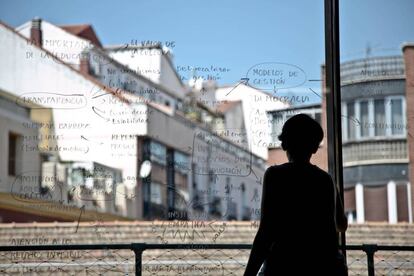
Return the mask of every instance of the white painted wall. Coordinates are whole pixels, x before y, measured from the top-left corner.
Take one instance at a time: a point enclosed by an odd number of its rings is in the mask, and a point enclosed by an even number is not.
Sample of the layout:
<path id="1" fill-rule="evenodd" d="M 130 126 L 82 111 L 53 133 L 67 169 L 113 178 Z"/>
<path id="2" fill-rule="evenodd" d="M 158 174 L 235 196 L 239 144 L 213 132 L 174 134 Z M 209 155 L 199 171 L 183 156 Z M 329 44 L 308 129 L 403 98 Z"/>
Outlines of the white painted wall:
<path id="1" fill-rule="evenodd" d="M 76 68 L 78 68 L 80 60 L 80 55 L 83 50 L 93 47 L 93 44 L 87 40 L 74 35 L 66 31 L 61 28 L 50 23 L 46 21 L 42 20 L 41 24 L 42 34 L 42 47 L 47 50 L 51 52 L 59 58 L 65 62 L 68 63 Z M 30 40 L 31 21 L 29 21 L 16 28 L 17 33 L 18 32 Z"/>
<path id="2" fill-rule="evenodd" d="M 95 78 L 97 79 L 106 86 L 116 90 L 118 88 L 122 90 L 126 90 L 133 94 L 144 98 L 154 103 L 157 103 L 161 105 L 165 105 L 169 104 L 169 107 L 173 113 L 178 100 L 174 96 L 157 87 L 154 83 L 137 74 L 125 65 L 120 64 L 116 64 L 104 53 L 94 48 L 89 51 L 89 62 Z"/>
<path id="3" fill-rule="evenodd" d="M 46 107 L 53 108 L 53 116 L 55 127 L 55 134 L 61 137 L 57 142 L 58 148 L 50 149 L 58 152 L 61 161 L 94 161 L 110 167 L 122 169 L 124 179 L 134 179 L 137 174 L 136 141 L 135 135 L 146 135 L 147 108 L 145 104 L 139 103 L 130 106 L 123 103 L 116 97 L 106 92 L 106 96 L 95 98 L 93 97 L 103 92 L 102 88 L 73 69 L 50 57 L 44 58 L 45 52 L 32 45 L 4 26 L 0 24 L 0 36 L 2 40 L 0 47 L 0 59 L 3 63 L 0 67 L 0 88 L 10 92 L 24 99 L 30 96 L 41 96 L 44 101 L 50 94 L 44 93 L 60 93 L 58 97 L 54 96 L 51 98 L 58 99 L 77 98 L 75 104 L 68 103 L 62 104 L 50 103 L 42 103 Z M 131 187 L 136 183 L 132 180 L 125 180 L 124 185 Z M 118 123 L 118 119 L 129 120 L 129 122 Z M 44 94 L 32 94 L 35 92 L 41 92 Z M 27 58 L 27 52 L 32 55 Z M 113 134 L 118 134 L 114 139 Z M 78 96 L 69 96 L 74 94 Z"/>
<path id="4" fill-rule="evenodd" d="M 160 79 L 161 69 L 161 61 L 162 50 L 153 48 L 152 49 L 146 48 L 133 48 L 129 49 L 121 46 L 114 48 L 106 48 L 108 55 L 122 64 L 153 81 L 159 83 Z"/>
<path id="5" fill-rule="evenodd" d="M 152 137 L 158 136 L 163 143 L 179 148 L 186 148 L 193 143 L 195 130 L 185 119 L 173 124 L 173 113 L 166 110 L 162 112 L 139 102 L 135 96 L 127 96 L 137 104 L 127 105 L 94 82 L 81 74 L 51 57 L 47 57 L 44 51 L 32 45 L 4 26 L 0 24 L 0 36 L 3 40 L 0 46 L 0 59 L 3 63 L 0 67 L 0 88 L 22 97 L 39 96 L 39 94 L 27 94 L 35 92 L 43 92 L 42 99 L 47 99 L 48 93 L 58 93 L 60 100 L 73 97 L 77 100 L 73 104 L 67 103 L 59 104 L 48 102 L 42 104 L 53 109 L 53 116 L 55 127 L 55 133 L 63 138 L 57 141 L 59 158 L 63 161 L 94 161 L 110 167 L 122 169 L 124 180 L 130 177 L 131 181 L 124 181 L 125 186 L 132 186 L 137 173 L 136 135 L 148 135 Z M 260 182 L 253 173 L 248 175 L 232 176 L 231 182 L 237 184 L 244 182 L 246 187 L 247 200 L 252 199 L 255 189 L 261 191 Z M 217 182 L 218 194 L 224 195 L 225 177 L 219 176 Z M 123 80 L 136 79 L 121 72 L 116 68 L 113 78 L 119 78 Z M 251 106 L 243 96 L 243 111 L 246 119 Z M 233 191 L 234 199 L 240 207 L 241 200 L 239 191 Z M 208 188 L 208 177 L 201 175 L 202 182 L 200 187 Z M 254 167 L 255 174 L 260 177 L 264 172 L 263 168 Z M 224 160 L 214 166 L 228 167 L 229 163 Z M 231 159 L 235 159 L 237 152 L 225 155 Z M 260 202 L 247 203 L 258 209 Z M 118 119 L 124 119 L 125 123 L 117 124 Z M 129 209 L 136 212 L 135 207 L 129 205 Z M 69 125 L 76 125 L 76 128 L 68 128 Z M 108 68 L 101 66 L 103 71 Z M 58 98 L 54 95 L 52 99 Z M 197 154 L 206 154 L 201 152 Z"/>
<path id="6" fill-rule="evenodd" d="M 30 128 L 24 127 L 25 123 L 31 125 L 32 122 L 29 117 L 19 112 L 12 111 L 15 109 L 22 109 L 24 108 L 15 107 L 13 103 L 9 104 L 9 108 L 3 106 L 2 96 L 0 93 L 0 108 L 0 179 L 0 192 L 11 193 L 15 195 L 20 193 L 23 187 L 24 193 L 30 196 L 29 190 L 35 193 L 39 191 L 40 163 L 40 156 L 39 151 L 25 151 L 21 152 L 21 157 L 16 168 L 16 175 L 11 177 L 8 173 L 8 159 L 10 147 L 9 146 L 9 133 L 17 134 L 21 136 L 20 141 L 20 146 L 30 145 L 34 143 L 28 141 L 27 137 L 34 137 L 38 135 L 38 127 Z"/>
<path id="7" fill-rule="evenodd" d="M 241 84 L 236 87 L 237 88 L 231 87 L 218 88 L 215 93 L 215 98 L 218 100 L 227 100 L 231 101 L 240 100 L 242 101 L 244 124 L 245 123 L 247 134 L 252 152 L 264 159 L 267 159 L 268 155 L 268 149 L 267 145 L 271 127 L 266 112 L 267 111 L 281 109 L 289 106 L 272 96 L 261 91 L 246 85 Z"/>
<path id="8" fill-rule="evenodd" d="M 171 89 L 173 91 L 177 92 L 177 96 L 181 98 L 186 94 L 190 91 L 189 90 L 188 87 L 183 84 L 180 79 L 176 70 L 173 66 L 173 62 L 172 55 L 168 54 L 165 54 L 161 56 L 161 69 L 160 84 Z"/>
<path id="9" fill-rule="evenodd" d="M 246 129 L 244 119 L 242 102 L 238 102 L 236 106 L 234 106 L 230 109 L 224 114 L 225 118 L 225 124 L 227 129 L 229 129 L 229 135 L 226 135 L 226 138 L 230 139 L 235 143 L 245 148 L 249 148 Z"/>
<path id="10" fill-rule="evenodd" d="M 135 72 L 146 77 L 152 81 L 165 87 L 172 91 L 177 97 L 182 98 L 188 91 L 182 84 L 175 72 L 175 68 L 172 68 L 165 55 L 162 49 L 154 48 L 146 48 L 134 47 L 128 48 L 120 46 L 120 47 L 111 48 L 113 47 L 106 48 L 106 50 L 110 56 L 120 63 L 135 71 Z"/>

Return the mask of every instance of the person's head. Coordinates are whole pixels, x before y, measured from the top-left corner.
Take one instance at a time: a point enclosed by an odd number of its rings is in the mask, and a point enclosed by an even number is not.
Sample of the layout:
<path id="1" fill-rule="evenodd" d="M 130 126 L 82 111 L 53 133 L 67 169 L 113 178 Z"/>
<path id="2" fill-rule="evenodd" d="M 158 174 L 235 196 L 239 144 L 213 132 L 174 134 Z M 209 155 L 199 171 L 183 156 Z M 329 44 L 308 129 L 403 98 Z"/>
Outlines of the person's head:
<path id="1" fill-rule="evenodd" d="M 318 149 L 319 145 L 323 138 L 324 134 L 322 129 L 318 122 L 309 116 L 304 114 L 298 114 L 288 119 L 283 126 L 282 132 L 278 137 L 281 142 L 282 149 L 286 151 L 290 160 L 304 160 L 308 161 L 313 153 L 315 153 Z"/>

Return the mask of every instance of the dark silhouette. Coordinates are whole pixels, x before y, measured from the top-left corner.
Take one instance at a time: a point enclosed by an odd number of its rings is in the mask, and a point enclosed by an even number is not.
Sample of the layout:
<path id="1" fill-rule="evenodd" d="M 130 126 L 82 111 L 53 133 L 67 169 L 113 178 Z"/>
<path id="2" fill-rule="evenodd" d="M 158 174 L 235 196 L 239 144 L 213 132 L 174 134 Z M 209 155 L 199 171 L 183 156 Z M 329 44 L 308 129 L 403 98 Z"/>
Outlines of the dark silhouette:
<path id="1" fill-rule="evenodd" d="M 339 248 L 338 241 L 338 232 L 345 232 L 347 227 L 347 220 L 344 214 L 343 205 L 331 176 L 310 162 L 311 155 L 317 151 L 324 134 L 320 125 L 312 118 L 304 114 L 298 114 L 287 120 L 279 137 L 282 143 L 282 148 L 286 151 L 289 162 L 269 167 L 264 174 L 260 225 L 256 235 L 244 275 L 252 276 L 257 274 L 261 266 L 265 262 L 264 275 L 341 275 L 336 270 L 336 265 Z"/>

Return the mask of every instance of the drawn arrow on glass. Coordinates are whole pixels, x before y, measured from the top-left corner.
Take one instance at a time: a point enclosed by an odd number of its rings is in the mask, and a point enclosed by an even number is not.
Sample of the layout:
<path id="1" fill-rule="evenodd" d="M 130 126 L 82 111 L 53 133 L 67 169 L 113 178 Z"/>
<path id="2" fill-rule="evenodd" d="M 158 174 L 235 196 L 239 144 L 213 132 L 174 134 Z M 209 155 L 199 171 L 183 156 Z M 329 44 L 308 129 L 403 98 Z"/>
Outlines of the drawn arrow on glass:
<path id="1" fill-rule="evenodd" d="M 83 212 L 84 214 L 85 209 L 85 205 L 83 205 L 80 209 L 80 214 L 78 219 L 76 228 L 75 233 L 77 233 L 79 226 L 79 225 L 81 218 Z"/>
<path id="2" fill-rule="evenodd" d="M 256 178 L 256 182 L 259 184 L 261 184 L 262 180 L 262 178 L 257 176 L 253 169 L 249 164 L 246 164 L 246 168 L 251 170 L 251 171 Z"/>
<path id="3" fill-rule="evenodd" d="M 129 45 L 127 42 L 126 44 L 119 47 L 113 50 L 115 52 L 122 50 L 126 50 L 129 46 Z"/>
<path id="4" fill-rule="evenodd" d="M 256 178 L 256 182 L 259 184 L 261 184 L 261 178 L 259 178 L 256 174 L 252 168 L 251 171 Z"/>
<path id="5" fill-rule="evenodd" d="M 110 93 L 105 92 L 105 93 L 92 97 L 92 99 L 93 99 L 103 96 L 110 95 Z M 100 89 L 99 91 L 101 91 Z"/>
<path id="6" fill-rule="evenodd" d="M 316 92 L 311 88 L 309 88 L 312 92 L 320 98 L 322 99 L 322 97 Z"/>
<path id="7" fill-rule="evenodd" d="M 100 142 L 92 141 L 88 139 L 82 135 L 81 134 L 81 139 L 83 139 L 89 142 L 95 143 L 101 145 L 104 143 L 102 142 Z"/>
<path id="8" fill-rule="evenodd" d="M 96 85 L 94 85 L 91 90 L 90 93 L 91 93 L 93 97 L 91 98 L 94 98 L 101 90 L 102 92 L 102 88 Z"/>
<path id="9" fill-rule="evenodd" d="M 131 58 L 134 58 L 134 56 L 137 52 L 137 49 L 133 49 L 132 53 L 131 54 Z"/>
<path id="10" fill-rule="evenodd" d="M 93 105 L 92 109 L 95 113 L 96 114 L 107 121 L 107 122 L 111 120 L 109 119 L 104 117 L 100 114 L 97 112 L 100 112 L 104 114 L 105 114 L 105 112 L 99 109 L 94 106 Z"/>
<path id="11" fill-rule="evenodd" d="M 341 115 L 341 116 L 346 118 L 352 121 L 356 124 L 357 124 L 357 126 L 361 125 L 360 121 L 357 119 L 357 118 L 344 115 Z"/>
<path id="12" fill-rule="evenodd" d="M 248 84 L 249 78 L 241 78 L 239 83 L 232 88 L 226 95 L 227 96 L 241 84 L 249 85 Z"/>

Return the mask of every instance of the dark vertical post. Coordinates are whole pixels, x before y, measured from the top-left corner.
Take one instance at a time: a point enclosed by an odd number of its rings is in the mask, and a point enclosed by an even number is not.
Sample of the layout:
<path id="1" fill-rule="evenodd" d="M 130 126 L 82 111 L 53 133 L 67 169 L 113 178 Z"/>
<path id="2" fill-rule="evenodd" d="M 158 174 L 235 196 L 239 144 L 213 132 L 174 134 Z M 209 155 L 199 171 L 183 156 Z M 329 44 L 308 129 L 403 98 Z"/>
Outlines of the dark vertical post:
<path id="1" fill-rule="evenodd" d="M 132 243 L 132 250 L 134 251 L 135 257 L 135 275 L 137 276 L 141 276 L 142 274 L 142 256 L 143 252 L 145 249 L 144 244 L 142 244 Z"/>
<path id="2" fill-rule="evenodd" d="M 151 140 L 147 138 L 142 138 L 141 140 L 142 142 L 138 145 L 142 145 L 142 150 L 141 154 L 138 154 L 139 163 L 139 167 L 137 171 L 137 179 L 140 179 L 140 180 L 142 184 L 142 192 L 143 196 L 142 200 L 143 204 L 143 218 L 151 220 L 150 219 L 152 218 L 151 205 L 151 173 L 146 177 L 141 179 L 140 177 L 140 168 L 142 163 L 147 160 L 151 160 Z"/>
<path id="3" fill-rule="evenodd" d="M 326 83 L 327 129 L 328 151 L 328 168 L 330 173 L 333 177 L 340 193 L 343 203 L 343 177 L 342 154 L 341 109 L 341 100 L 340 67 L 340 57 L 339 24 L 339 0 L 325 0 L 325 45 Z M 341 234 L 341 243 L 344 254 L 346 256 L 345 246 L 346 242 L 345 238 L 345 234 Z"/>
<path id="4" fill-rule="evenodd" d="M 364 244 L 363 246 L 363 250 L 367 255 L 367 260 L 368 276 L 375 276 L 375 270 L 374 259 L 374 255 L 377 250 L 377 245 L 373 244 Z"/>
<path id="5" fill-rule="evenodd" d="M 174 149 L 168 147 L 167 152 L 167 200 L 168 208 L 167 218 L 173 220 L 175 216 L 175 178 L 174 153 Z"/>

